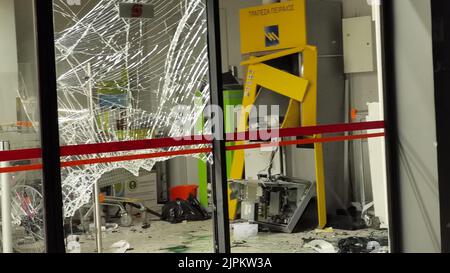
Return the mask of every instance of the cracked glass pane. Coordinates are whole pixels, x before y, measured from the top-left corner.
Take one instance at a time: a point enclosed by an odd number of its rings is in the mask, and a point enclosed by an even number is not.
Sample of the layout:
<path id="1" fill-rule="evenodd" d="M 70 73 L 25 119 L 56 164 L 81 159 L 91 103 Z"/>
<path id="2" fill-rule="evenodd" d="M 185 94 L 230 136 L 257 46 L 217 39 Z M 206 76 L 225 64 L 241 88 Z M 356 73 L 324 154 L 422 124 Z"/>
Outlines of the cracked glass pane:
<path id="1" fill-rule="evenodd" d="M 60 136 L 61 146 L 149 139 L 192 135 L 199 120 L 202 116 L 205 105 L 209 100 L 206 12 L 204 0 L 156 0 L 140 1 L 139 5 L 145 14 L 147 8 L 153 9 L 143 18 L 130 18 L 122 13 L 127 12 L 126 1 L 109 0 L 97 1 L 78 1 L 54 0 L 55 37 Z M 67 218 L 73 216 L 77 210 L 91 200 L 93 184 L 101 178 L 103 174 L 122 168 L 138 177 L 140 169 L 151 171 L 157 161 L 163 161 L 169 158 L 157 158 L 145 160 L 106 163 L 67 168 L 63 168 L 64 213 Z M 37 116 L 35 95 L 28 88 L 22 88 L 20 94 L 23 103 L 31 120 L 36 124 Z M 174 147 L 170 148 L 103 154 L 102 157 L 108 157 L 178 150 L 192 147 Z M 97 158 L 98 154 L 65 158 L 61 161 L 70 161 Z M 175 106 L 186 105 L 188 110 L 181 117 Z M 196 155 L 205 161 L 209 155 Z M 131 15 L 135 12 L 131 6 Z"/>

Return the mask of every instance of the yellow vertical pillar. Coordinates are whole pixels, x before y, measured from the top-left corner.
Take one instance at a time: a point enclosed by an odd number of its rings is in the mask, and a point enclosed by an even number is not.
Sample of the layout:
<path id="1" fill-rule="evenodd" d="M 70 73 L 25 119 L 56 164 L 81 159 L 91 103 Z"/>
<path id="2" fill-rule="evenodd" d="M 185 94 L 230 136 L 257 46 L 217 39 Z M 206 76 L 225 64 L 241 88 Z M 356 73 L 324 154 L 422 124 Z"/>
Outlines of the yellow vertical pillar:
<path id="1" fill-rule="evenodd" d="M 253 105 L 256 99 L 257 91 L 257 84 L 255 79 L 255 75 L 254 66 L 250 65 L 248 69 L 246 82 L 244 89 L 244 94 L 242 108 L 239 118 L 238 123 L 238 132 L 246 132 L 248 127 L 249 107 Z M 242 179 L 244 171 L 245 163 L 245 153 L 243 150 L 239 150 L 234 153 L 230 175 L 230 179 Z M 238 201 L 237 199 L 232 199 L 232 192 L 230 188 L 228 188 L 228 195 L 229 217 L 230 220 L 234 220 L 236 217 Z M 242 145 L 246 142 L 240 141 L 235 143 L 235 145 Z"/>
<path id="2" fill-rule="evenodd" d="M 302 77 L 309 81 L 309 88 L 302 105 L 302 126 L 317 126 L 317 86 L 318 56 L 317 49 L 311 46 L 307 46 L 303 53 L 304 75 Z M 323 143 L 316 143 L 314 147 L 316 171 L 316 181 L 317 203 L 319 227 L 324 228 L 327 223 L 326 196 L 325 189 L 324 163 L 323 156 Z M 314 136 L 314 138 L 320 138 L 320 136 Z"/>

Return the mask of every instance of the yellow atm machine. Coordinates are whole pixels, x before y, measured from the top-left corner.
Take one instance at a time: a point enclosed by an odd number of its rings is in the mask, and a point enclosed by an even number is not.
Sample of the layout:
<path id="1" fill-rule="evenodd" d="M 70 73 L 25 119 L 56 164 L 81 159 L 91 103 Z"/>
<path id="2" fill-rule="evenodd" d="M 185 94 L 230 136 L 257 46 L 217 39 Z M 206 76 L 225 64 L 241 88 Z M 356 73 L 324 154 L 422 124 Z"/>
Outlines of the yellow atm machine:
<path id="1" fill-rule="evenodd" d="M 240 12 L 241 52 L 247 59 L 240 64 L 246 67 L 247 74 L 244 88 L 243 109 L 238 122 L 238 131 L 243 132 L 249 130 L 249 114 L 244 108 L 255 104 L 259 97 L 270 92 L 279 97 L 279 101 L 286 100 L 286 106 L 285 113 L 280 113 L 283 117 L 280 123 L 280 128 L 297 128 L 303 126 L 315 126 L 317 122 L 317 91 L 318 55 L 316 47 L 308 45 L 307 37 L 305 0 L 293 0 L 284 2 L 243 9 Z M 315 160 L 315 170 L 314 195 L 317 199 L 318 222 L 320 228 L 324 228 L 327 223 L 323 153 L 323 148 L 321 142 L 313 145 Z M 282 190 L 288 188 L 285 183 L 290 183 L 295 186 L 300 181 L 280 179 L 282 181 L 266 180 L 265 187 L 273 182 L 273 187 L 279 186 L 279 190 L 267 193 L 267 199 L 271 198 L 270 205 L 266 208 L 256 208 L 266 219 L 278 217 L 274 209 L 289 205 L 287 201 L 283 204 Z M 234 155 L 231 171 L 230 180 L 250 184 L 251 180 L 246 182 L 244 173 L 246 169 L 246 151 L 237 151 Z M 235 220 L 238 210 L 238 198 L 229 190 L 229 214 L 230 220 Z M 287 227 L 288 221 L 284 219 L 286 225 L 283 230 L 292 232 L 294 226 Z M 300 215 L 292 215 L 288 216 L 299 221 Z M 320 135 L 312 135 L 304 138 L 320 138 Z M 286 196 L 292 196 L 291 192 L 286 190 Z M 300 195 L 292 198 L 301 200 Z M 259 191 L 258 197 L 263 197 L 263 194 Z M 301 207 L 302 213 L 307 207 Z M 254 164 L 266 164 L 260 162 Z M 238 144 L 246 144 L 242 142 Z"/>

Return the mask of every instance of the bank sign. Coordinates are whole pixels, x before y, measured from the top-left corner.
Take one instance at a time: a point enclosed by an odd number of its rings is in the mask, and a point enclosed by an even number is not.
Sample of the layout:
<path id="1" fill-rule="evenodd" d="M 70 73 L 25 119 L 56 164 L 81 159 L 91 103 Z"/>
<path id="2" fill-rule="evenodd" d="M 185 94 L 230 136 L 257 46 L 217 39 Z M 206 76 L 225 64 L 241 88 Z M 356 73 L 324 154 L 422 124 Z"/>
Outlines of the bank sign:
<path id="1" fill-rule="evenodd" d="M 139 19 L 147 19 L 154 18 L 155 13 L 154 10 L 154 6 L 150 4 L 136 3 L 120 3 L 119 9 L 120 11 L 120 17 L 122 18 Z"/>
<path id="2" fill-rule="evenodd" d="M 240 12 L 241 51 L 244 54 L 283 49 L 292 48 L 307 45 L 306 32 L 305 0 L 292 0 L 284 2 L 243 9 Z"/>

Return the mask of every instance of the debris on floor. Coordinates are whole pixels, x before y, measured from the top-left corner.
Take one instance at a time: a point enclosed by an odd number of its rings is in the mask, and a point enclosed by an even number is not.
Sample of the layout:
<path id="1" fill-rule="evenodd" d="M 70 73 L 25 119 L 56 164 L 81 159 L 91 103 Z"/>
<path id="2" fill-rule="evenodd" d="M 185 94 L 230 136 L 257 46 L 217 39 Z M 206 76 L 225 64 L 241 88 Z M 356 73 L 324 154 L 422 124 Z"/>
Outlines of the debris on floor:
<path id="1" fill-rule="evenodd" d="M 381 249 L 381 246 L 379 242 L 375 241 L 372 241 L 368 243 L 366 249 L 372 253 L 380 253 Z"/>
<path id="2" fill-rule="evenodd" d="M 339 253 L 387 253 L 387 245 L 383 245 L 379 242 L 372 238 L 354 237 L 350 237 L 345 239 L 341 239 L 338 244 L 339 249 Z"/>
<path id="3" fill-rule="evenodd" d="M 119 227 L 119 225 L 115 223 L 108 223 L 105 225 L 106 231 L 111 232 L 117 230 Z"/>
<path id="4" fill-rule="evenodd" d="M 321 229 L 316 229 L 315 232 L 318 233 L 333 233 L 334 231 L 335 230 L 331 227 L 327 227 L 329 228 Z"/>
<path id="5" fill-rule="evenodd" d="M 181 223 L 185 223 L 188 221 L 202 221 L 207 220 L 211 218 L 207 211 L 203 208 L 197 199 L 191 195 L 187 200 L 183 200 L 179 199 L 175 201 L 168 202 L 162 209 L 162 215 L 161 219 L 168 222 L 175 224 Z"/>
<path id="6" fill-rule="evenodd" d="M 96 226 L 95 223 L 90 223 L 89 226 L 89 232 L 94 232 L 96 230 Z M 106 228 L 103 224 L 101 227 L 102 232 L 105 232 L 106 230 Z"/>
<path id="7" fill-rule="evenodd" d="M 368 228 L 361 214 L 355 206 L 352 206 L 345 210 L 341 209 L 336 210 L 336 215 L 330 218 L 329 225 L 334 227 L 335 229 L 348 230 L 356 231 L 357 230 L 362 230 Z"/>
<path id="8" fill-rule="evenodd" d="M 204 221 L 187 222 L 186 224 L 176 225 L 163 221 L 152 221 L 152 227 L 144 230 L 141 223 L 137 221 L 134 227 L 119 227 L 116 234 L 107 232 L 103 233 L 103 242 L 105 246 L 111 245 L 119 240 L 127 240 L 134 250 L 127 250 L 127 253 L 208 253 L 214 252 L 212 220 Z M 313 249 L 305 245 L 315 240 L 322 240 L 331 244 L 337 252 L 346 253 L 340 251 L 339 242 L 348 238 L 355 237 L 365 238 L 367 239 L 363 249 L 364 253 L 385 253 L 389 251 L 388 246 L 388 231 L 380 229 L 366 229 L 350 231 L 348 230 L 340 230 L 333 226 L 333 230 L 327 228 L 326 232 L 318 232 L 314 229 L 291 234 L 259 231 L 256 236 L 250 237 L 242 241 L 232 241 L 232 253 L 318 253 Z M 94 252 L 96 248 L 95 241 L 95 236 L 87 234 L 80 236 L 80 242 L 82 247 L 82 251 L 87 253 Z M 370 242 L 378 242 L 381 248 L 377 249 L 378 245 Z"/>
<path id="9" fill-rule="evenodd" d="M 111 249 L 113 253 L 126 253 L 130 248 L 130 243 L 124 240 L 120 240 L 122 241 L 117 242 L 110 246 L 110 250 Z"/>
<path id="10" fill-rule="evenodd" d="M 247 239 L 258 235 L 258 224 L 243 223 L 233 224 L 233 230 L 234 240 L 237 241 L 244 241 Z"/>
<path id="11" fill-rule="evenodd" d="M 103 232 L 110 232 L 117 231 L 119 227 L 119 225 L 115 223 L 107 223 L 101 226 L 102 233 Z M 94 223 L 90 223 L 89 226 L 89 230 L 90 232 L 94 232 L 96 228 L 96 227 Z"/>
<path id="12" fill-rule="evenodd" d="M 81 247 L 80 240 L 79 236 L 74 235 L 70 235 L 67 237 L 67 241 L 66 252 L 69 253 L 81 253 Z"/>
<path id="13" fill-rule="evenodd" d="M 337 252 L 332 244 L 323 240 L 314 240 L 304 245 L 304 247 L 310 248 L 314 250 L 319 253 L 335 253 Z"/>

